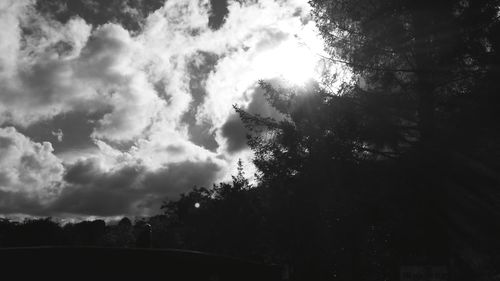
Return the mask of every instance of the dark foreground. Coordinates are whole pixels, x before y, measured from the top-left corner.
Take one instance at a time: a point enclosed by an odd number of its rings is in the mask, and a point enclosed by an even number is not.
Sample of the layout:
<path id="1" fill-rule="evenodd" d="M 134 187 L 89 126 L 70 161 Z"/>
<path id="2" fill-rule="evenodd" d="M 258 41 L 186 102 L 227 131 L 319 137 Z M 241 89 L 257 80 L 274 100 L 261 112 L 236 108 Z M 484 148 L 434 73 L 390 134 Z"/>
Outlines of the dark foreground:
<path id="1" fill-rule="evenodd" d="M 2 267 L 2 273 L 3 277 L 10 276 L 11 280 L 20 280 L 27 277 L 34 277 L 38 280 L 59 280 L 86 279 L 101 280 L 105 279 L 120 280 L 124 278 L 128 280 L 226 280 L 280 280 L 280 268 L 273 266 L 269 266 L 247 261 L 221 256 L 189 251 L 173 250 L 127 249 L 87 247 L 31 247 L 29 248 L 16 248 L 0 249 L 0 260 Z"/>

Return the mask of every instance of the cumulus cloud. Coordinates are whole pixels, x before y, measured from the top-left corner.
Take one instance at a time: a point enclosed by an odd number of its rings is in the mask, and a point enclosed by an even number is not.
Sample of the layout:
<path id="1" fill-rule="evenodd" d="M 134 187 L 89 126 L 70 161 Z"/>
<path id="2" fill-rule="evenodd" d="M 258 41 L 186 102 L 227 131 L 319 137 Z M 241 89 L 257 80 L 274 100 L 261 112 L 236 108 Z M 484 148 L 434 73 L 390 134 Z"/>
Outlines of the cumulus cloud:
<path id="1" fill-rule="evenodd" d="M 0 200 L 0 209 L 11 208 L 18 204 L 25 205 L 32 201 L 38 204 L 48 204 L 59 195 L 62 186 L 61 182 L 64 171 L 62 161 L 53 154 L 53 149 L 51 143 L 47 142 L 40 143 L 34 142 L 20 133 L 12 127 L 0 128 L 0 190 L 3 194 Z"/>
<path id="2" fill-rule="evenodd" d="M 250 164 L 252 156 L 246 145 L 245 130 L 232 108 L 233 104 L 241 105 L 252 113 L 281 118 L 278 112 L 268 105 L 261 89 L 255 86 L 258 80 L 281 78 L 301 82 L 304 77 L 312 76 L 315 46 L 321 41 L 314 38 L 314 23 L 309 21 L 309 7 L 306 0 L 218 1 L 205 0 L 133 1 L 123 5 L 113 1 L 7 1 L 0 1 L 0 100 L 0 126 L 15 126 L 0 130 L 5 140 L 0 145 L 9 158 L 0 159 L 0 185 L 2 212 L 48 213 L 53 214 L 115 215 L 152 212 L 165 196 L 172 196 L 188 190 L 194 185 L 209 185 L 213 182 L 230 178 L 239 157 Z M 299 36 L 314 46 L 302 46 Z"/>
<path id="3" fill-rule="evenodd" d="M 162 101 L 156 94 L 144 73 L 134 68 L 132 60 L 135 52 L 141 52 L 141 49 L 136 47 L 128 32 L 120 26 L 113 24 L 108 24 L 98 27 L 91 34 L 90 27 L 81 19 L 70 20 L 64 25 L 45 19 L 27 9 L 18 22 L 27 29 L 33 29 L 31 35 L 26 40 L 26 46 L 17 50 L 18 55 L 22 55 L 22 59 L 17 62 L 17 74 L 13 77 L 3 76 L 1 89 L 3 93 L 0 98 L 4 107 L 0 109 L 2 119 L 18 125 L 25 126 L 47 119 L 51 119 L 60 114 L 76 110 L 108 112 L 97 123 L 94 133 L 96 137 L 120 141 L 137 137 L 149 125 L 162 106 Z M 61 53 L 61 41 L 69 46 Z M 23 23 L 23 16 L 30 19 Z"/>

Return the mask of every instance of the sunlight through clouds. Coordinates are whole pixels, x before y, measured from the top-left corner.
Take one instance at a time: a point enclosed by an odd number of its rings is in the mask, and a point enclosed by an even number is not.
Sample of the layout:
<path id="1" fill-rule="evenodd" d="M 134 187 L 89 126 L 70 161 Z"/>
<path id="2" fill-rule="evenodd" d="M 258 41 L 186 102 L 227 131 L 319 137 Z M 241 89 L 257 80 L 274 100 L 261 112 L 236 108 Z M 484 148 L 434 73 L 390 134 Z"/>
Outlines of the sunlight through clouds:
<path id="1" fill-rule="evenodd" d="M 217 29 L 209 25 L 210 5 L 209 0 L 170 0 L 134 24 L 124 15 L 122 24 L 119 10 L 112 21 L 90 16 L 78 11 L 66 21 L 58 21 L 56 17 L 37 11 L 34 2 L 6 1 L 0 5 L 2 26 L 7 26 L 0 33 L 0 126 L 13 125 L 29 137 L 50 141 L 54 148 L 53 154 L 64 163 L 65 174 L 74 167 L 72 171 L 82 173 L 89 168 L 88 175 L 111 178 L 134 166 L 137 172 L 136 185 L 148 191 L 148 176 L 169 172 L 168 177 L 175 177 L 174 171 L 182 176 L 181 168 L 208 169 L 202 178 L 197 176 L 197 184 L 210 185 L 215 181 L 228 180 L 235 171 L 237 159 L 242 158 L 249 175 L 253 175 L 252 154 L 243 142 L 245 132 L 235 115 L 232 105 L 252 106 L 264 114 L 274 114 L 265 104 L 265 100 L 256 87 L 258 80 L 282 79 L 293 85 L 302 85 L 311 79 L 319 80 L 321 71 L 318 67 L 322 45 L 314 23 L 310 18 L 310 8 L 306 0 L 242 2 L 229 1 L 227 15 L 218 15 L 224 19 Z M 178 194 L 191 188 L 193 183 L 187 180 L 182 187 L 167 183 L 151 192 L 131 192 L 117 212 L 107 210 L 105 215 L 116 215 L 129 209 L 127 203 L 142 207 L 141 200 L 159 202 L 168 194 Z M 83 185 L 60 179 L 60 186 L 65 190 L 63 198 L 74 198 L 69 192 L 79 193 Z M 60 201 L 53 213 L 64 213 L 65 202 Z M 107 180 L 89 182 L 102 183 L 101 191 L 111 188 Z M 82 130 L 75 130 L 71 123 L 82 125 Z M 99 189 L 86 186 L 86 192 L 93 192 Z M 53 132 L 64 132 L 64 138 L 57 137 Z M 154 212 L 154 209 L 144 209 L 142 213 Z M 139 26 L 137 30 L 129 30 L 129 26 Z M 136 9 L 129 6 L 124 12 Z M 90 194 L 81 198 L 93 198 Z"/>

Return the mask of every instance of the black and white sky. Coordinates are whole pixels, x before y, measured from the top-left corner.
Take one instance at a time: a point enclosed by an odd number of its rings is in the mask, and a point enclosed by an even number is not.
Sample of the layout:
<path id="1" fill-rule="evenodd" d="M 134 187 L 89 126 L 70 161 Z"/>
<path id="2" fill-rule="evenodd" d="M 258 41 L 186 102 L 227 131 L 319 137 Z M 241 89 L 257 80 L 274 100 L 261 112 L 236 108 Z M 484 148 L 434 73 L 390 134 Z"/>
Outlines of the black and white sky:
<path id="1" fill-rule="evenodd" d="M 242 158 L 249 176 L 254 172 L 251 162 L 252 154 L 246 145 L 245 130 L 231 105 L 237 104 L 254 113 L 272 116 L 277 114 L 266 102 L 262 91 L 257 86 L 257 80 L 283 79 L 297 85 L 318 76 L 317 63 L 322 46 L 306 0 L 218 0 L 128 0 L 120 1 L 78 0 L 0 0 L 0 216 L 109 217 L 124 215 L 149 215 L 158 213 L 161 202 L 167 198 L 173 199 L 195 186 L 208 186 L 227 179 L 235 172 L 237 159 Z"/>

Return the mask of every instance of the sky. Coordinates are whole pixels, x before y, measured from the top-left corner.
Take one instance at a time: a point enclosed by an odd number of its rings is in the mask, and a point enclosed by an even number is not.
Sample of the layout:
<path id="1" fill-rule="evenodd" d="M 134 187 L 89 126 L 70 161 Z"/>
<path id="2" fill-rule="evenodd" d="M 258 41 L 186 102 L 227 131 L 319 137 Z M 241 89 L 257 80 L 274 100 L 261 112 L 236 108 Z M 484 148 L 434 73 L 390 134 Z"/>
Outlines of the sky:
<path id="1" fill-rule="evenodd" d="M 195 186 L 207 186 L 229 180 L 236 171 L 236 162 L 242 158 L 247 176 L 253 177 L 255 170 L 251 162 L 252 153 L 246 144 L 246 131 L 232 106 L 238 105 L 250 112 L 272 117 L 279 115 L 267 102 L 257 83 L 260 79 L 272 81 L 280 80 L 292 85 L 304 85 L 310 79 L 318 79 L 319 54 L 322 50 L 322 43 L 310 14 L 310 7 L 305 0 L 274 1 L 270 0 L 209 1 L 205 0 L 130 0 L 126 1 L 62 0 L 29 1 L 25 0 L 0 0 L 0 144 L 0 216 L 48 216 L 66 218 L 88 217 L 141 216 L 159 214 L 162 201 L 175 199 Z"/>

